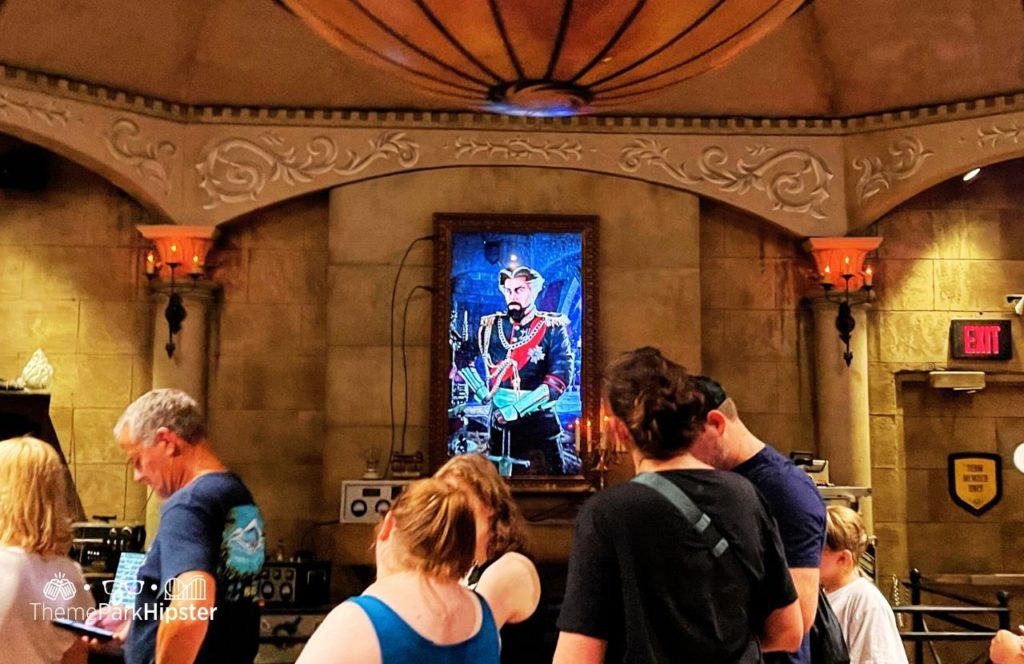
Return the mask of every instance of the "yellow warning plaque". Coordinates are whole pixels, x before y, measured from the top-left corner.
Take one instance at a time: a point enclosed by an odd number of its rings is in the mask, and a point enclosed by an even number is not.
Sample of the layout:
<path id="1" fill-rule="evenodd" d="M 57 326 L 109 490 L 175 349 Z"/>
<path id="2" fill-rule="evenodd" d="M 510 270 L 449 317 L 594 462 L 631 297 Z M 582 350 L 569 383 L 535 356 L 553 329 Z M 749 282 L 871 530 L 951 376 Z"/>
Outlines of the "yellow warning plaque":
<path id="1" fill-rule="evenodd" d="M 984 453 L 955 453 L 949 455 L 948 464 L 950 495 L 955 503 L 976 516 L 981 515 L 998 503 L 1002 495 L 1001 458 L 998 454 Z"/>

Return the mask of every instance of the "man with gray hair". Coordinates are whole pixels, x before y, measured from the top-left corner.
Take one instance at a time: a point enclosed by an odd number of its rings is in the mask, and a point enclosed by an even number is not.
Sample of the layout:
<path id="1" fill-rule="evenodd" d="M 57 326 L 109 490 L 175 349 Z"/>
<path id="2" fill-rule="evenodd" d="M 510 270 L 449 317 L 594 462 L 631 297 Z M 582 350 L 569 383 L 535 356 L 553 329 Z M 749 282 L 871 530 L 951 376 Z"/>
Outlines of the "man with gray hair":
<path id="1" fill-rule="evenodd" d="M 143 589 L 136 598 L 134 616 L 124 642 L 126 664 L 153 664 L 253 662 L 258 646 L 259 619 L 257 581 L 264 561 L 265 547 L 262 518 L 250 493 L 238 476 L 228 470 L 209 447 L 204 416 L 195 400 L 181 390 L 159 389 L 146 393 L 127 408 L 113 431 L 133 470 L 134 481 L 146 483 L 164 501 L 158 531 L 137 575 Z M 124 636 L 127 625 L 111 624 L 110 615 L 101 615 L 97 623 Z"/>

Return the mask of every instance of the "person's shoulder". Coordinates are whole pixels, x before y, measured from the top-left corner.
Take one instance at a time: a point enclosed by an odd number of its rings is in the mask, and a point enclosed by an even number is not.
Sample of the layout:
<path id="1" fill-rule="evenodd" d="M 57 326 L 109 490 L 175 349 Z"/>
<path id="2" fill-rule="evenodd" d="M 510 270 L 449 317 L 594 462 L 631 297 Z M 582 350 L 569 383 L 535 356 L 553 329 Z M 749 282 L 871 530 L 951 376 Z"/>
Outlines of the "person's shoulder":
<path id="1" fill-rule="evenodd" d="M 813 481 L 807 473 L 798 467 L 788 458 L 784 456 L 771 446 L 766 444 L 764 448 L 748 461 L 737 467 L 737 471 L 746 477 L 769 498 L 786 497 L 803 502 L 808 502 L 823 505 L 823 501 Z"/>
<path id="2" fill-rule="evenodd" d="M 192 486 L 191 496 L 211 500 L 228 500 L 232 502 L 251 502 L 251 494 L 241 478 L 230 470 L 205 474 L 197 479 Z"/>
<path id="3" fill-rule="evenodd" d="M 490 327 L 497 321 L 507 316 L 507 312 L 495 312 L 495 313 L 482 316 L 480 320 L 481 326 Z"/>
<path id="4" fill-rule="evenodd" d="M 161 518 L 176 517 L 189 518 L 185 515 L 206 515 L 201 518 L 220 518 L 233 508 L 241 505 L 254 504 L 254 500 L 248 489 L 239 477 L 230 471 L 222 471 L 201 476 L 169 497 L 161 509 Z"/>
<path id="5" fill-rule="evenodd" d="M 364 609 L 350 599 L 340 604 L 331 611 L 316 630 L 303 650 L 298 661 L 303 663 L 329 661 L 345 664 L 352 662 L 371 661 L 375 658 L 379 661 L 380 655 L 376 633 L 369 616 Z"/>
<path id="6" fill-rule="evenodd" d="M 888 608 L 889 604 L 887 599 L 872 581 L 864 577 L 857 577 L 851 584 L 851 597 L 861 603 L 877 608 L 883 607 Z"/>
<path id="7" fill-rule="evenodd" d="M 0 546 L 0 573 L 5 574 L 9 574 L 15 577 L 19 576 L 22 570 L 26 568 L 30 563 L 31 557 L 36 554 L 30 554 L 20 547 L 8 546 Z"/>
<path id="8" fill-rule="evenodd" d="M 582 509 L 594 512 L 599 512 L 627 505 L 636 499 L 645 496 L 650 490 L 633 481 L 628 481 L 610 486 L 596 493 L 585 501 Z"/>
<path id="9" fill-rule="evenodd" d="M 14 546 L 0 546 L 0 560 L 5 563 L 22 565 L 26 564 L 30 556 L 35 554 L 30 554 L 20 547 Z"/>
<path id="10" fill-rule="evenodd" d="M 531 578 L 537 574 L 535 565 L 528 557 L 518 552 L 510 551 L 505 553 L 487 567 L 483 573 L 481 579 L 486 576 L 493 575 L 505 575 L 524 579 Z"/>

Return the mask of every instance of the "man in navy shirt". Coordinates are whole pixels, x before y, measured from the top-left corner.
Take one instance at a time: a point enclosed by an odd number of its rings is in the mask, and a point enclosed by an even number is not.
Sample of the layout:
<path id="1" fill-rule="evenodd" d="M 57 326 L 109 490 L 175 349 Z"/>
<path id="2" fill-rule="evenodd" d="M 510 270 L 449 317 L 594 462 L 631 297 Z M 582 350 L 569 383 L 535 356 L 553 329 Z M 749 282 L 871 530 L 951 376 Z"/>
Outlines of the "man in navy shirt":
<path id="1" fill-rule="evenodd" d="M 746 427 L 740 418 L 735 404 L 717 381 L 701 375 L 698 384 L 706 399 L 707 423 L 705 434 L 693 448 L 694 455 L 718 469 L 731 470 L 747 478 L 762 494 L 778 525 L 788 566 L 799 597 L 805 635 L 800 650 L 794 653 L 765 653 L 765 662 L 769 664 L 811 663 L 808 634 L 814 622 L 818 602 L 820 561 L 825 540 L 826 514 L 824 502 L 810 477 L 772 447 L 759 439 Z"/>
<path id="2" fill-rule="evenodd" d="M 253 662 L 258 646 L 259 614 L 256 582 L 263 566 L 265 546 L 262 517 L 245 485 L 214 455 L 208 443 L 205 422 L 196 401 L 180 390 L 162 389 L 150 391 L 128 407 L 113 430 L 133 469 L 135 481 L 146 483 L 164 500 L 158 532 L 137 575 L 141 585 L 124 645 L 125 664 L 211 664 Z M 112 624 L 113 617 L 101 616 L 97 623 L 124 636 L 125 626 Z"/>

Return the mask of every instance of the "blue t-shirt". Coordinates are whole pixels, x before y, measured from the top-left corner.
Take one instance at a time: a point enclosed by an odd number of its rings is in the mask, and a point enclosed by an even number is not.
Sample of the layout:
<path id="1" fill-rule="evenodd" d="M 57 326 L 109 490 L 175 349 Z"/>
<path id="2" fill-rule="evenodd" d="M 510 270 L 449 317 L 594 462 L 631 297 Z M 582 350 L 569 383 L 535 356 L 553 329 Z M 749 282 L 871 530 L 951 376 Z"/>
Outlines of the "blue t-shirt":
<path id="1" fill-rule="evenodd" d="M 460 643 L 440 645 L 427 639 L 417 632 L 383 601 L 370 595 L 361 595 L 347 600 L 357 605 L 366 613 L 376 633 L 381 652 L 381 664 L 498 664 L 500 647 L 497 628 L 487 602 L 477 595 L 482 612 L 481 626 L 475 635 Z"/>
<path id="2" fill-rule="evenodd" d="M 228 472 L 204 474 L 173 494 L 163 505 L 158 532 L 138 573 L 143 588 L 136 600 L 132 626 L 124 647 L 126 664 L 150 664 L 154 662 L 158 627 L 172 597 L 202 599 L 210 589 L 198 584 L 185 587 L 175 581 L 176 577 L 188 571 L 204 571 L 215 578 L 215 610 L 209 620 L 207 632 L 195 662 L 199 664 L 211 664 L 252 662 L 258 649 L 259 623 L 257 581 L 264 562 L 265 549 L 263 520 L 249 491 L 235 474 Z"/>
<path id="3" fill-rule="evenodd" d="M 732 470 L 747 478 L 761 492 L 777 524 L 789 568 L 820 568 L 822 551 L 825 543 L 826 513 L 824 502 L 813 481 L 807 473 L 767 444 L 764 449 Z M 765 653 L 765 664 L 810 664 L 809 636 L 805 636 L 799 651 L 793 654 L 779 653 Z"/>

